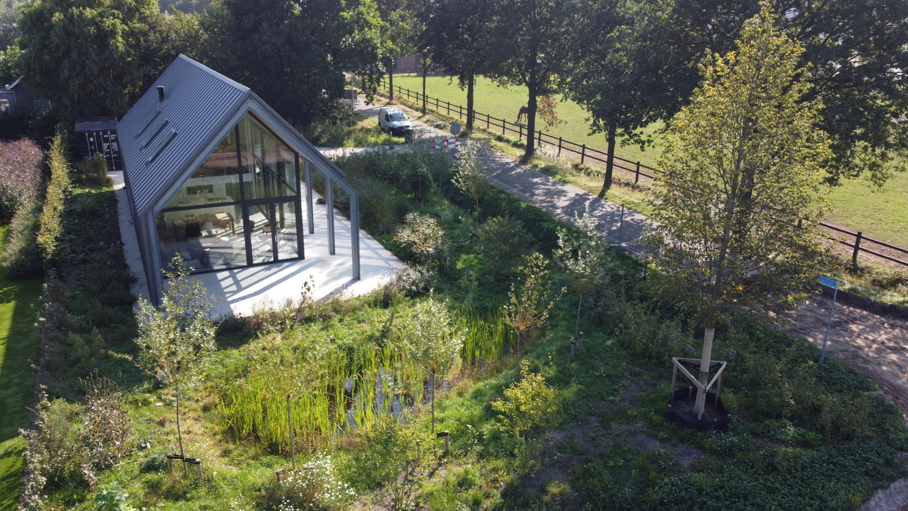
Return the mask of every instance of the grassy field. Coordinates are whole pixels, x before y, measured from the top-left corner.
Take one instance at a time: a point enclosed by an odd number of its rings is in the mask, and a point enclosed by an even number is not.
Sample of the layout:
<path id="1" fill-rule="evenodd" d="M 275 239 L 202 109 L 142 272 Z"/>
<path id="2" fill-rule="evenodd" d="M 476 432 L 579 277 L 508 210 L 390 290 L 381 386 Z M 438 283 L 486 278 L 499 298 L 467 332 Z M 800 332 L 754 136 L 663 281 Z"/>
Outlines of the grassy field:
<path id="1" fill-rule="evenodd" d="M 41 282 L 37 280 L 21 282 L 10 282 L 0 269 L 0 415 L 3 419 L 0 423 L 0 510 L 12 510 L 16 508 L 23 465 L 24 440 L 18 435 L 18 429 L 29 427 L 28 407 L 32 393 L 34 379 L 31 365 L 37 353 L 37 345 L 34 326 L 36 318 L 33 304 L 37 303 L 41 290 Z M 0 252 L 9 227 L 0 227 Z"/>
<path id="2" fill-rule="evenodd" d="M 865 236 L 899 246 L 908 247 L 908 200 L 904 200 L 908 192 L 908 173 L 895 174 L 882 190 L 877 190 L 871 185 L 859 180 L 849 181 L 832 190 L 829 198 L 832 207 L 826 218 L 828 223 L 853 231 L 862 231 Z M 476 100 L 476 111 L 514 122 L 519 108 L 527 103 L 526 91 L 520 88 L 501 88 L 489 79 L 481 78 L 477 81 Z M 571 101 L 561 101 L 557 113 L 567 123 L 550 129 L 538 120 L 543 131 L 568 140 L 604 151 L 606 146 L 604 134 L 589 135 L 588 113 Z M 427 95 L 449 101 L 453 104 L 466 105 L 466 92 L 459 87 L 456 81 L 446 77 L 429 77 L 427 81 Z M 642 152 L 638 146 L 619 146 L 616 152 L 617 156 L 654 167 L 660 152 L 659 139 L 656 135 L 655 144 Z M 417 91 L 422 91 L 422 78 L 415 75 L 397 75 L 394 80 L 394 85 Z M 590 187 L 582 186 L 598 193 L 598 184 L 591 181 Z M 655 126 L 649 131 L 655 134 L 659 126 Z"/>

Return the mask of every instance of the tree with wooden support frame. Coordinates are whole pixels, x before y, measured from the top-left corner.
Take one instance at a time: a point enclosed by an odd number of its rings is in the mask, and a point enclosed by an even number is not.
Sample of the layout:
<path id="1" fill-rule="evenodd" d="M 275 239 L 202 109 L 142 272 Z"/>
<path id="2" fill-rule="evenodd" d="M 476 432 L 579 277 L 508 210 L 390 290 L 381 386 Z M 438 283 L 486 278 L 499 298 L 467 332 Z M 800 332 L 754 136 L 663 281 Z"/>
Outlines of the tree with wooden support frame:
<path id="1" fill-rule="evenodd" d="M 703 64 L 704 79 L 688 106 L 673 119 L 661 164 L 664 170 L 656 182 L 653 219 L 659 224 L 647 238 L 647 244 L 654 249 L 654 263 L 666 272 L 669 284 L 691 289 L 693 317 L 705 328 L 699 375 L 683 371 L 697 390 L 695 416 L 702 418 L 710 381 L 716 323 L 725 306 L 733 305 L 761 315 L 785 310 L 816 289 L 817 256 L 822 249 L 814 232 L 821 211 L 822 164 L 830 155 L 826 136 L 817 126 L 820 103 L 807 99 L 806 71 L 797 64 L 804 48 L 781 32 L 768 4 L 764 4 L 760 14 L 748 21 L 738 41 L 738 50 L 723 56 L 712 54 Z M 803 230 L 797 227 L 800 217 L 806 219 Z"/>

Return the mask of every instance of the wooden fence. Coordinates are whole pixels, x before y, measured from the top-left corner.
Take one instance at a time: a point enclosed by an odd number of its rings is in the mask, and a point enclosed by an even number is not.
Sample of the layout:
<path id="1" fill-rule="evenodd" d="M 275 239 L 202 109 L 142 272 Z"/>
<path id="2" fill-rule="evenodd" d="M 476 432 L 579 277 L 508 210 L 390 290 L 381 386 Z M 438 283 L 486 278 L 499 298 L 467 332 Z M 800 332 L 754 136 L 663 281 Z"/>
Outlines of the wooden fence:
<path id="1" fill-rule="evenodd" d="M 908 249 L 896 246 L 864 236 L 861 231 L 852 232 L 836 226 L 820 222 L 818 225 L 836 234 L 826 234 L 827 238 L 835 242 L 852 248 L 852 263 L 856 265 L 859 253 L 863 252 L 908 267 Z M 607 153 L 537 130 L 536 137 L 540 145 L 545 144 L 553 149 L 557 148 L 557 154 L 572 153 L 584 165 L 588 160 L 605 164 L 607 157 Z M 474 126 L 483 127 L 488 131 L 495 132 L 499 130 L 503 136 L 516 135 L 519 140 L 524 141 L 527 137 L 527 129 L 524 125 L 491 116 L 474 110 Z M 659 170 L 640 163 L 615 156 L 613 166 L 618 170 L 633 175 L 634 183 L 639 185 L 641 178 L 650 180 L 644 184 L 650 184 Z M 463 106 L 426 95 L 425 99 L 427 108 L 431 108 L 435 111 L 450 116 L 455 115 L 460 118 L 466 118 L 467 109 Z M 394 85 L 397 96 L 420 104 L 423 100 L 423 94 Z M 387 82 L 382 77 L 381 86 L 387 90 Z M 890 254 L 881 253 L 881 250 L 888 250 Z M 901 260 L 893 255 L 906 257 Z M 870 244 L 873 248 L 868 248 L 865 244 Z"/>

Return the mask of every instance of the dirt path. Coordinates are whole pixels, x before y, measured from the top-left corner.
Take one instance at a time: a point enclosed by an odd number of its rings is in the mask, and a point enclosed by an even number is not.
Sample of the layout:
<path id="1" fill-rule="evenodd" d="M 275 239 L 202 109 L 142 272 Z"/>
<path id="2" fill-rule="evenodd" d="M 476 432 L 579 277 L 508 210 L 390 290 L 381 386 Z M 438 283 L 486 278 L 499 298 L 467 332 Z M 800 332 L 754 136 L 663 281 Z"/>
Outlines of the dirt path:
<path id="1" fill-rule="evenodd" d="M 908 415 L 908 343 L 908 320 L 893 314 L 882 314 L 869 311 L 838 301 L 834 312 L 827 347 L 827 356 L 842 361 L 866 375 L 879 385 L 890 398 Z M 790 323 L 777 325 L 777 328 L 809 343 L 821 349 L 833 299 L 828 292 L 810 299 L 800 308 L 787 314 Z"/>

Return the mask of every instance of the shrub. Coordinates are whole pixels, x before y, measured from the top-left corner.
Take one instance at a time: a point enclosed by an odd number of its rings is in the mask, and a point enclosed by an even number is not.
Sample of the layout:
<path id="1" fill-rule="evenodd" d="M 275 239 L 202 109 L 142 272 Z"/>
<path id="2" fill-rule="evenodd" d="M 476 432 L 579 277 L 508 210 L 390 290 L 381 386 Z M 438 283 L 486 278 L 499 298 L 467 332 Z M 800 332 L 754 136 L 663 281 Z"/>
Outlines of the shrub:
<path id="1" fill-rule="evenodd" d="M 393 239 L 402 246 L 412 258 L 425 262 L 429 261 L 431 253 L 439 254 L 443 248 L 445 240 L 443 230 L 435 218 L 413 212 L 406 215 L 405 224 L 398 229 Z"/>
<path id="2" fill-rule="evenodd" d="M 491 273 L 493 280 L 500 280 L 510 275 L 515 265 L 528 251 L 532 242 L 532 238 L 521 222 L 508 216 L 489 219 L 477 229 L 479 250 L 485 261 L 485 266 Z"/>
<path id="3" fill-rule="evenodd" d="M 544 382 L 546 381 L 541 374 L 530 372 L 528 360 L 521 361 L 520 380 L 504 390 L 505 400 L 498 400 L 491 402 L 492 409 L 499 413 L 497 423 L 500 430 L 505 433 L 519 439 L 524 439 L 532 433 L 551 428 L 557 424 L 559 408 L 558 393 Z"/>
<path id="4" fill-rule="evenodd" d="M 525 345 L 536 340 L 540 330 L 547 320 L 550 311 L 559 297 L 549 301 L 548 275 L 547 262 L 542 255 L 535 253 L 525 257 L 525 264 L 520 270 L 523 275 L 523 281 L 519 290 L 512 284 L 509 294 L 510 302 L 502 307 L 505 322 L 516 332 L 519 345 Z"/>
<path id="5" fill-rule="evenodd" d="M 80 172 L 85 183 L 96 185 L 102 185 L 107 183 L 109 179 L 107 175 L 108 168 L 106 160 L 102 152 L 96 152 L 92 157 L 83 161 L 79 166 Z"/>
<path id="6" fill-rule="evenodd" d="M 347 504 L 356 496 L 351 487 L 340 479 L 331 456 L 326 454 L 321 454 L 315 456 L 298 470 L 294 471 L 287 470 L 282 472 L 280 479 L 266 489 L 263 495 L 263 503 L 266 508 L 284 511 L 297 510 L 336 510 L 345 509 Z"/>
<path id="7" fill-rule="evenodd" d="M 489 180 L 481 164 L 479 156 L 482 146 L 477 143 L 471 143 L 464 146 L 460 147 L 457 153 L 458 159 L 458 166 L 452 182 L 462 193 L 471 198 L 474 202 L 473 214 L 477 214 L 479 207 L 479 201 L 489 188 Z"/>
<path id="8" fill-rule="evenodd" d="M 37 199 L 25 204 L 13 218 L 7 238 L 4 244 L 2 266 L 9 278 L 15 280 L 22 280 L 40 277 L 43 269 L 41 257 L 37 242 L 37 235 L 39 228 L 39 222 L 38 217 L 42 208 L 41 204 Z"/>
<path id="9" fill-rule="evenodd" d="M 0 182 L 0 222 L 6 223 L 12 219 L 18 211 L 28 204 L 38 199 L 42 170 L 42 152 L 39 146 L 29 139 L 21 139 L 17 141 L 0 143 L 0 174 L 3 178 Z"/>
<path id="10" fill-rule="evenodd" d="M 27 441 L 26 462 L 26 473 L 21 500 L 24 509 L 43 509 L 43 503 L 46 493 L 73 483 L 82 482 L 81 472 L 82 452 L 78 429 L 75 425 L 80 411 L 79 406 L 60 399 L 49 401 L 46 394 L 42 391 L 41 398 L 35 411 L 33 429 L 27 431 L 19 430 Z"/>
<path id="11" fill-rule="evenodd" d="M 89 378 L 83 382 L 86 388 L 86 395 L 84 401 L 85 409 L 82 418 L 82 430 L 81 434 L 92 471 L 83 470 L 83 474 L 93 483 L 95 479 L 94 470 L 109 469 L 118 463 L 130 450 L 132 437 L 132 424 L 127 413 L 124 398 L 118 385 L 107 378 L 94 376 Z"/>
<path id="12" fill-rule="evenodd" d="M 62 231 L 61 217 L 65 206 L 65 198 L 70 186 L 69 175 L 71 168 L 65 154 L 64 138 L 61 132 L 55 136 L 52 146 L 48 153 L 48 165 L 50 169 L 51 175 L 46 194 L 44 205 L 40 215 L 39 226 L 37 241 L 42 258 L 45 263 L 50 263 L 53 259 L 57 246 L 57 239 Z"/>

